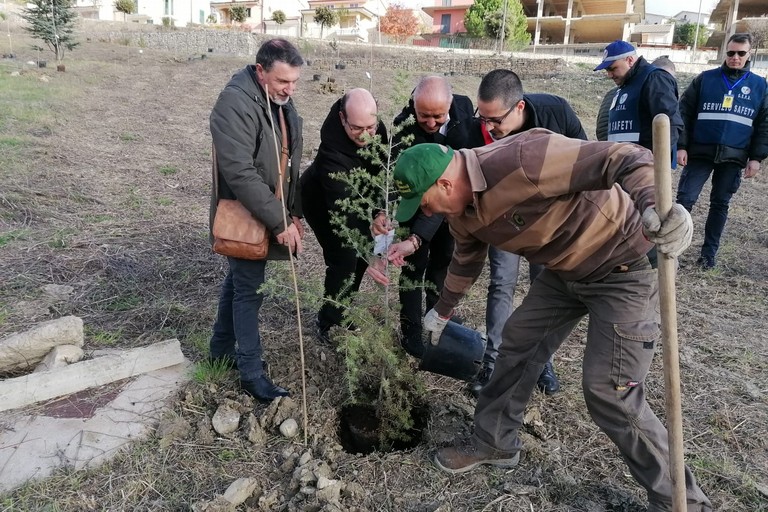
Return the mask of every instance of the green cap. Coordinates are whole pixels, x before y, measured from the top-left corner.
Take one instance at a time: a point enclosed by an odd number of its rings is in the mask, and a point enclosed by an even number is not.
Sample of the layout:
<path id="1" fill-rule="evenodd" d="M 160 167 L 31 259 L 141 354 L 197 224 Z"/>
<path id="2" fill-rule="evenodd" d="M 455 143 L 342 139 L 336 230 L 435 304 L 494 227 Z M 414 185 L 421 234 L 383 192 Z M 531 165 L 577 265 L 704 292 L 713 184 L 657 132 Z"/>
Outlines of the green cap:
<path id="1" fill-rule="evenodd" d="M 424 193 L 438 180 L 452 160 L 454 152 L 451 148 L 438 144 L 430 143 L 418 144 L 403 151 L 397 161 L 393 175 L 394 181 L 401 198 L 395 217 L 397 221 L 402 222 L 409 220 L 415 214 L 419 207 Z"/>

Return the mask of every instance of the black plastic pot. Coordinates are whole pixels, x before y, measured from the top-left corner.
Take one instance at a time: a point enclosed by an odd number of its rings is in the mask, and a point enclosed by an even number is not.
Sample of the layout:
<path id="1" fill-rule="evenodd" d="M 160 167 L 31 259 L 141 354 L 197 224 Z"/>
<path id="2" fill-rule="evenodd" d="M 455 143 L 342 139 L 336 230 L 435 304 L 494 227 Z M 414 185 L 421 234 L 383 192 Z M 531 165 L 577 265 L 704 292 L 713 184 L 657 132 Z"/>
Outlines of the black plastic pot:
<path id="1" fill-rule="evenodd" d="M 426 343 L 425 350 L 420 362 L 419 369 L 466 381 L 472 381 L 477 375 L 482 365 L 482 361 L 486 346 L 485 338 L 479 332 L 449 320 L 437 344 Z"/>

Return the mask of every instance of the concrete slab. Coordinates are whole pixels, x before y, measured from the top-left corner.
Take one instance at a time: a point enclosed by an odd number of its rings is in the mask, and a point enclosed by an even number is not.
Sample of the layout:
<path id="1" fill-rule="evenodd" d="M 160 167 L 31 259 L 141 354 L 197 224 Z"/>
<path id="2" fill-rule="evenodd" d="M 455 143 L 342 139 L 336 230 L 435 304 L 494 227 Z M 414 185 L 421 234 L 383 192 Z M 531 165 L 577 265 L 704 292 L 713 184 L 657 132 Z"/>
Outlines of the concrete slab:
<path id="1" fill-rule="evenodd" d="M 90 468 L 110 459 L 131 442 L 146 437 L 154 431 L 169 400 L 180 387 L 189 380 L 189 361 L 118 382 L 81 392 L 47 404 L 3 414 L 0 424 L 0 491 L 8 491 L 20 486 L 31 479 L 45 478 L 58 468 L 67 467 L 78 469 Z"/>
<path id="2" fill-rule="evenodd" d="M 23 376 L 0 381 L 0 411 L 24 407 L 33 403 L 79 392 L 86 389 L 100 386 L 137 375 L 182 363 L 185 359 L 180 349 L 180 342 L 176 338 L 150 345 L 126 350 L 110 355 L 79 362 L 60 368 L 55 368 L 49 371 L 28 374 Z"/>

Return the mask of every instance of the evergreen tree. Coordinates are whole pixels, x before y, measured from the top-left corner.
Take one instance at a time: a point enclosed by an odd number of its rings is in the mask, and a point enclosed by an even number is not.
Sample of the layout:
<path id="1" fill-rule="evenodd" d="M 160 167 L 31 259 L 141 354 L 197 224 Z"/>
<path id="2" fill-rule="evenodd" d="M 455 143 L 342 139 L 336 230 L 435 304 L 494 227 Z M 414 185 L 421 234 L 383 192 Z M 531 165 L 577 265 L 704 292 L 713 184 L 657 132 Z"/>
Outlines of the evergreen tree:
<path id="1" fill-rule="evenodd" d="M 55 54 L 56 60 L 60 62 L 63 58 L 65 50 L 73 50 L 79 43 L 75 41 L 73 35 L 75 22 L 77 15 L 73 8 L 71 0 L 32 0 L 29 7 L 23 10 L 21 17 L 30 25 L 23 28 L 35 38 L 42 40 Z"/>

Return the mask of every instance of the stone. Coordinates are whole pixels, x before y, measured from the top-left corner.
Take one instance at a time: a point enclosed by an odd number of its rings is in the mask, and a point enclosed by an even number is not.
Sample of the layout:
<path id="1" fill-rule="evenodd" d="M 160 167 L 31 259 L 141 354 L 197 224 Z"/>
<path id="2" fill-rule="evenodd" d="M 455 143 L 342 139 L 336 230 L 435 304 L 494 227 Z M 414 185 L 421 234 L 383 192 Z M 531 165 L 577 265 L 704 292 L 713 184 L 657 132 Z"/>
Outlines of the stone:
<path id="1" fill-rule="evenodd" d="M 258 484 L 257 480 L 250 478 L 239 478 L 229 485 L 223 495 L 224 499 L 236 506 L 241 504 L 252 495 Z"/>
<path id="2" fill-rule="evenodd" d="M 317 489 L 316 498 L 322 503 L 338 503 L 341 495 L 342 483 L 338 480 L 333 480 L 322 478 L 317 481 Z"/>
<path id="3" fill-rule="evenodd" d="M 240 418 L 241 416 L 239 412 L 228 404 L 224 404 L 219 406 L 213 416 L 212 421 L 212 426 L 217 433 L 225 436 L 234 432 L 238 429 Z"/>
<path id="4" fill-rule="evenodd" d="M 61 345 L 74 345 L 80 347 L 84 345 L 83 322 L 81 318 L 73 316 L 68 316 L 38 324 L 29 330 L 11 335 L 0 340 L 0 371 L 10 371 L 30 369 L 44 358 L 53 347 Z"/>
<path id="5" fill-rule="evenodd" d="M 279 431 L 285 438 L 290 439 L 296 436 L 299 432 L 299 428 L 297 422 L 292 418 L 288 418 L 280 424 Z"/>
<path id="6" fill-rule="evenodd" d="M 67 300 L 74 292 L 74 287 L 67 285 L 46 284 L 48 285 L 43 286 L 42 290 L 46 296 L 53 300 L 57 302 L 62 302 Z"/>
<path id="7" fill-rule="evenodd" d="M 299 466 L 303 466 L 307 464 L 312 460 L 312 456 L 310 452 L 309 451 L 305 451 L 300 457 L 298 463 Z"/>
<path id="8" fill-rule="evenodd" d="M 84 351 L 79 346 L 73 345 L 60 345 L 52 349 L 34 369 L 32 373 L 47 371 L 67 366 L 68 364 L 75 363 L 83 359 L 84 355 Z"/>
<path id="9" fill-rule="evenodd" d="M 253 413 L 249 413 L 246 420 L 247 439 L 254 445 L 260 447 L 266 446 L 267 438 L 268 436 L 266 431 L 261 426 Z"/>

